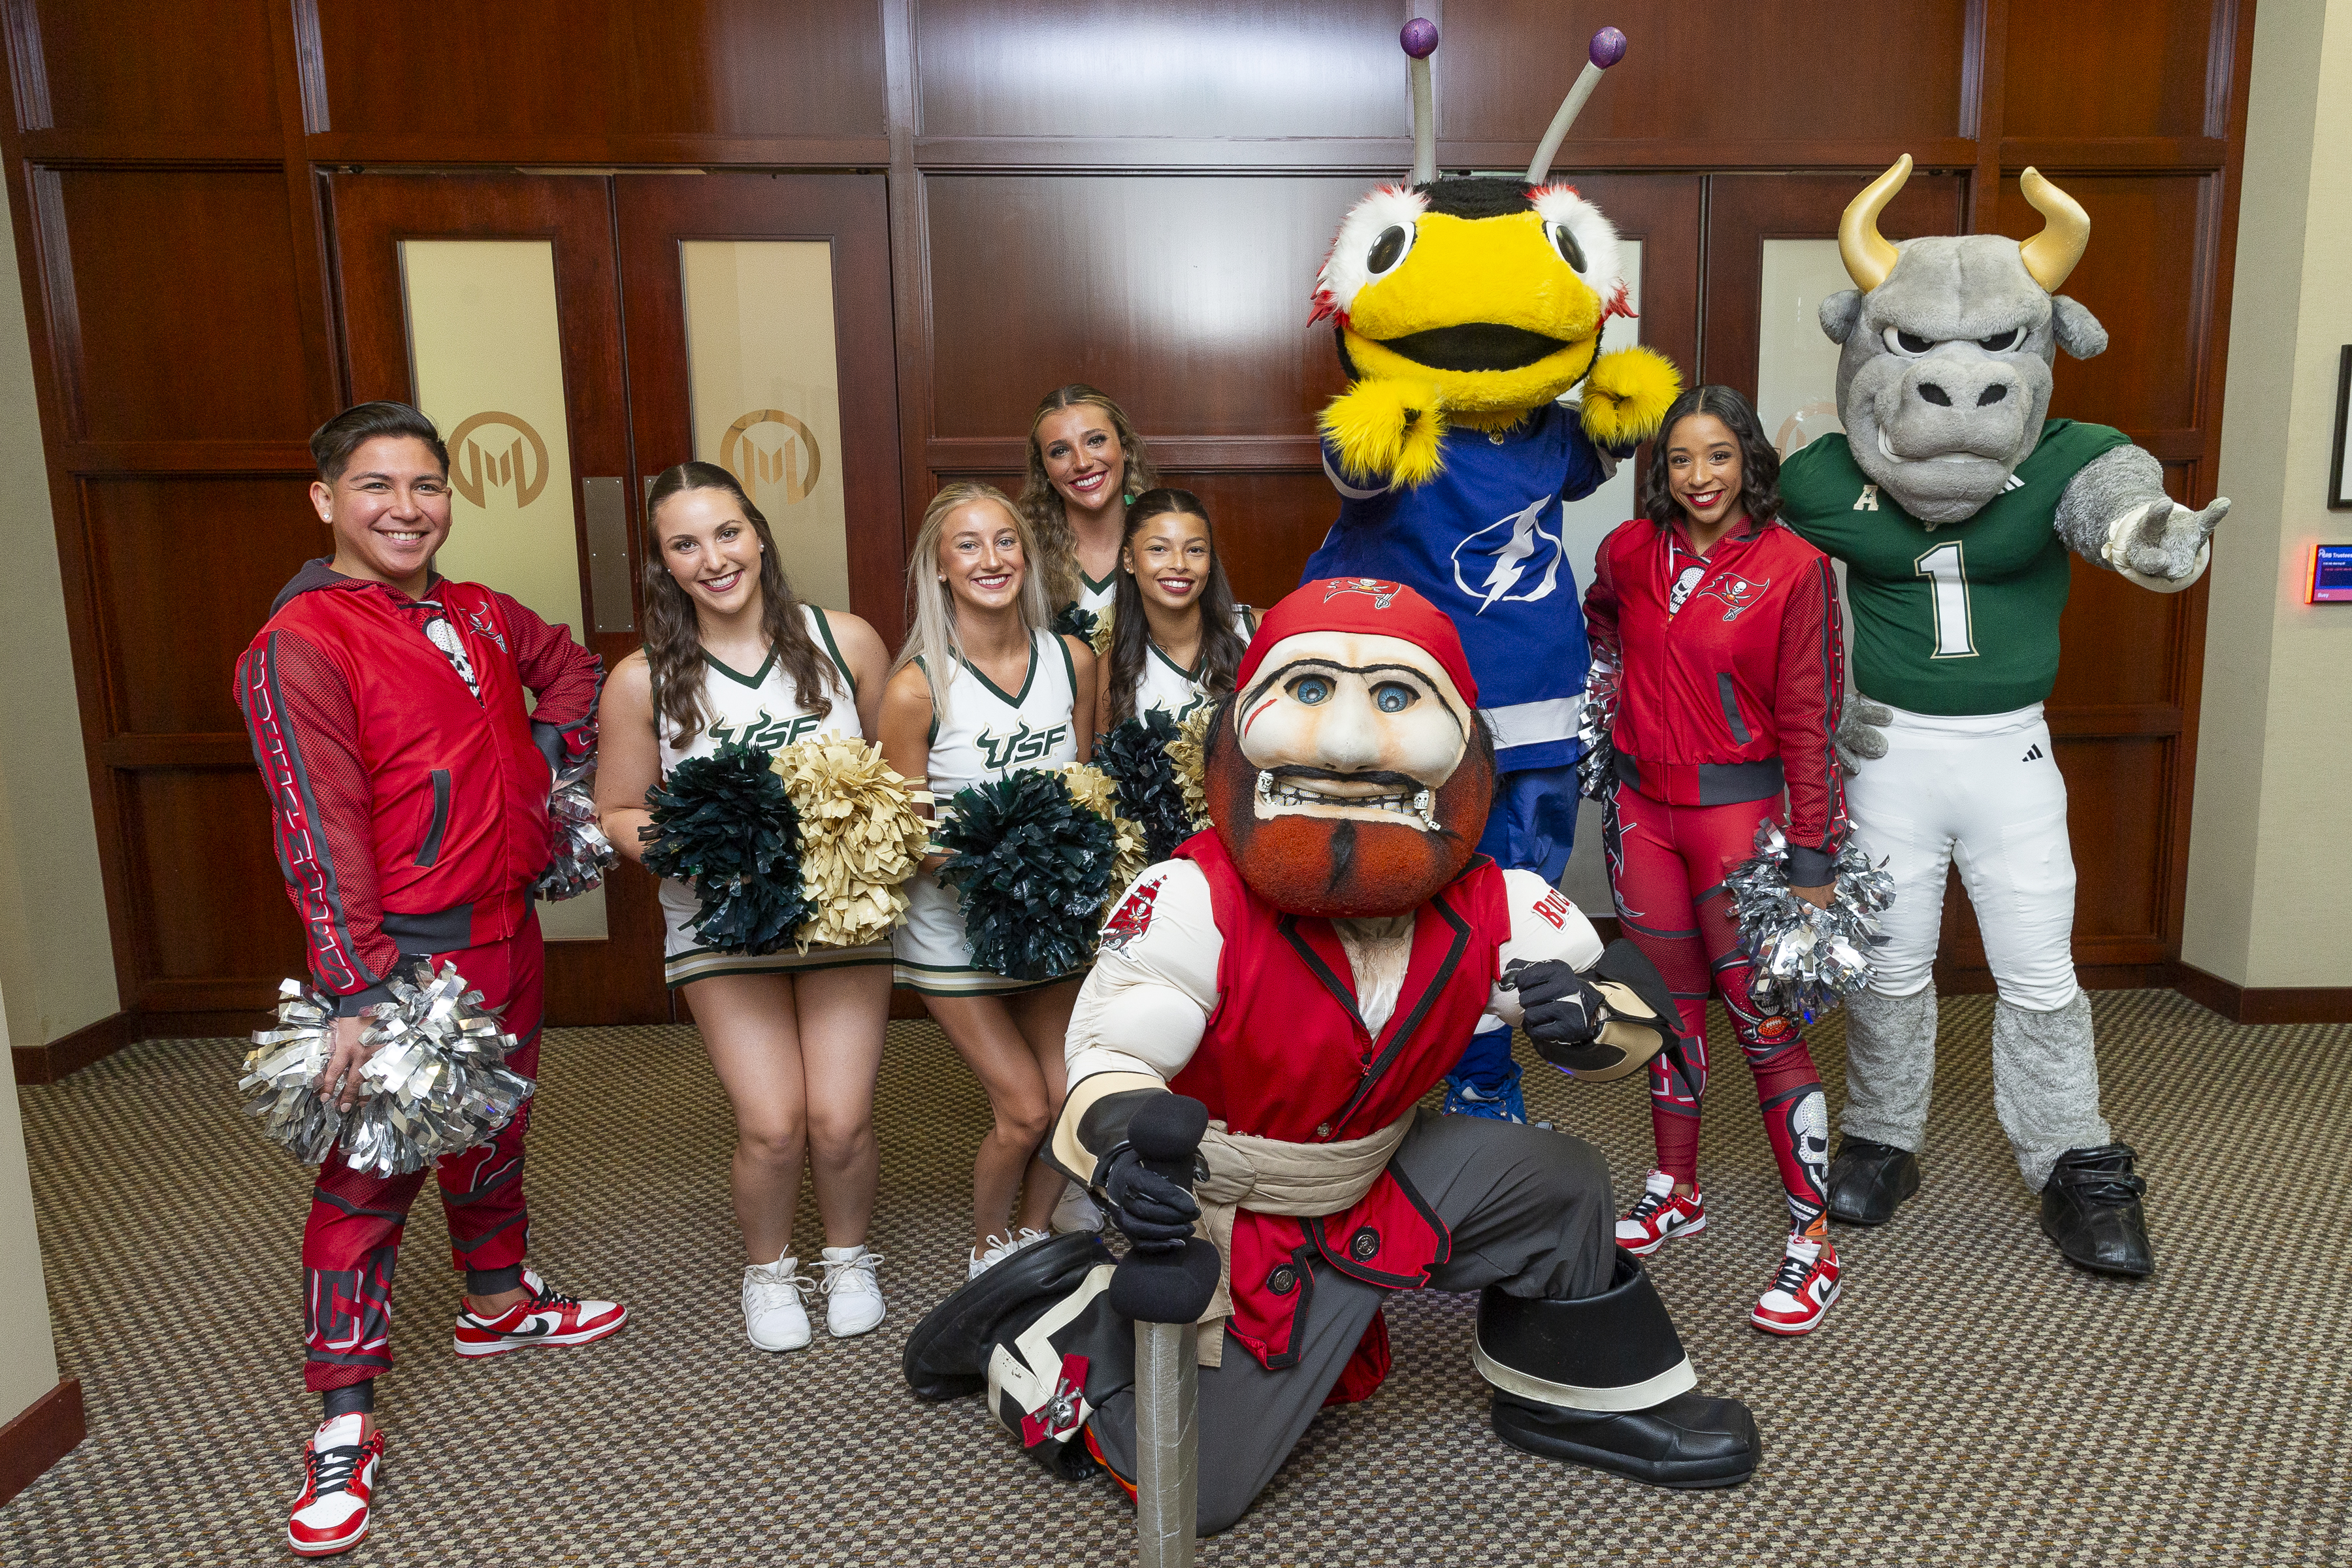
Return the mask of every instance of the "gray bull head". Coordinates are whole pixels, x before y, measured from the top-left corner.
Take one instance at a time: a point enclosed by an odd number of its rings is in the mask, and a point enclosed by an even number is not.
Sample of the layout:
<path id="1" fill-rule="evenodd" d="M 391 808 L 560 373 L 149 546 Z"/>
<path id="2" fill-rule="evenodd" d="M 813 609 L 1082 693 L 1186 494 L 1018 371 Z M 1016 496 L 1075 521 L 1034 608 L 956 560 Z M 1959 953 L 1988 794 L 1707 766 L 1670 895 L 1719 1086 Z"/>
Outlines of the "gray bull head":
<path id="1" fill-rule="evenodd" d="M 1836 404 L 1857 465 L 1910 514 L 1929 526 L 1965 521 L 1998 494 L 2038 441 L 2053 389 L 2051 369 L 2057 349 L 2084 359 L 2105 350 L 2107 334 L 2085 307 L 2055 292 L 2087 246 L 2089 221 L 2080 205 L 2029 167 L 2021 181 L 2027 198 L 2048 220 L 2042 233 L 2022 243 L 1990 235 L 1923 237 L 1895 244 L 1879 235 L 1878 216 L 1909 176 L 1913 162 L 1907 153 L 1850 204 L 1840 226 L 1841 256 L 1858 288 L 1828 297 L 1819 310 L 1823 331 L 1841 346 Z"/>

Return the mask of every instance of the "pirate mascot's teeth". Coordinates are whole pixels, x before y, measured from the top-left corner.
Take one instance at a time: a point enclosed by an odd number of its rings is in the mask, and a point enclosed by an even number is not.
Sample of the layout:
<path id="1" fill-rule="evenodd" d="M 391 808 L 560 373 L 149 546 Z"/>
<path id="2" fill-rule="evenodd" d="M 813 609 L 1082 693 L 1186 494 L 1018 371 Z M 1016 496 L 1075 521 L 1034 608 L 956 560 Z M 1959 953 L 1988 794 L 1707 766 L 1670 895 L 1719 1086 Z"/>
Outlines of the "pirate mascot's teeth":
<path id="1" fill-rule="evenodd" d="M 2076 881 L 2067 836 L 2066 794 L 2042 709 L 2058 674 L 2060 627 L 2074 554 L 2159 593 L 2184 590 L 2203 573 L 2226 499 L 2195 511 L 2168 499 L 2158 460 L 2116 429 L 2047 417 L 2056 352 L 2086 358 L 2106 347 L 2107 334 L 2085 307 L 2057 290 L 2086 249 L 2091 221 L 2081 205 L 2030 167 L 2020 186 L 2046 226 L 2022 243 L 1990 234 L 1886 241 L 1876 222 L 1912 169 L 1907 154 L 1853 199 L 1840 227 L 1841 254 L 1857 287 L 1822 300 L 1822 330 L 1843 346 L 1835 386 L 1843 433 L 1821 437 L 1790 457 L 1780 472 L 1784 521 L 1844 564 L 1855 629 L 1852 694 L 1837 743 L 1855 766 L 1846 795 L 1855 831 L 1892 872 L 1894 895 L 1870 987 L 1848 1001 L 1845 1137 L 1829 1174 L 1832 1215 L 1853 1223 L 1884 1223 L 1917 1186 L 1937 1025 L 1932 978 L 1948 869 L 1955 861 L 1979 917 L 1998 991 L 1991 1045 L 1996 1107 L 2027 1182 L 2042 1192 L 2042 1225 L 2067 1258 L 2095 1271 L 2144 1276 L 2154 1268 L 2130 1147 L 2116 1142 L 2101 1111 L 2090 1012 L 2070 952 Z"/>
<path id="2" fill-rule="evenodd" d="M 1493 743 L 1476 710 L 1478 688 L 1452 623 L 1419 594 L 1387 580 L 1309 583 L 1270 610 L 1208 732 L 1204 773 L 1215 825 L 1143 873 L 1114 910 L 1068 1031 L 1069 1090 L 1047 1154 L 1089 1187 L 1135 1247 L 1118 1266 L 1097 1237 L 1070 1235 L 1016 1254 L 939 1306 L 909 1338 L 904 1370 L 919 1396 L 985 1392 L 995 1417 L 1036 1458 L 1065 1475 L 1103 1465 L 1130 1485 L 1138 1476 L 1137 1338 L 1132 1321 L 1198 1321 L 1198 1522 L 1212 1533 L 1240 1518 L 1326 1401 L 1364 1398 L 1385 1376 L 1391 1354 L 1381 1307 L 1391 1290 L 1480 1291 L 1475 1338 L 1458 1348 L 1493 1385 L 1496 1431 L 1513 1446 L 1672 1487 L 1726 1486 L 1752 1472 L 1760 1447 L 1745 1406 L 1703 1394 L 1662 1303 L 1635 1262 L 1614 1247 L 1609 1176 L 1598 1150 L 1551 1131 L 1416 1110 L 1474 1027 L 1523 1025 L 1544 1058 L 1581 1077 L 1618 1078 L 1676 1043 L 1664 984 L 1629 943 L 1605 949 L 1583 914 L 1536 874 L 1502 870 L 1475 849 L 1494 784 Z"/>
<path id="3" fill-rule="evenodd" d="M 1320 416 L 1326 470 L 1339 496 L 1338 519 L 1304 574 L 1318 580 L 1359 574 L 1409 584 L 1457 622 L 1497 746 L 1497 788 L 1478 847 L 1506 868 L 1526 868 L 1557 882 L 1570 855 L 1578 807 L 1579 710 L 1590 658 L 1578 584 L 1563 539 L 1563 503 L 1591 496 L 1655 427 L 1682 386 L 1675 366 L 1646 347 L 1601 348 L 1611 319 L 1634 315 L 1618 235 L 1600 208 L 1551 170 L 1552 155 L 1587 97 L 1626 50 L 1624 34 L 1606 27 L 1524 176 L 1437 176 L 1431 116 L 1416 110 L 1416 163 L 1410 183 L 1373 190 L 1345 217 L 1316 282 L 1312 321 L 1330 322 L 1348 386 Z M 1468 1047 L 1446 1106 L 1484 1115 L 1514 1115 L 1519 1092 L 1507 1037 L 1489 1032 Z M 1438 30 L 1416 18 L 1401 40 L 1421 79 Z"/>

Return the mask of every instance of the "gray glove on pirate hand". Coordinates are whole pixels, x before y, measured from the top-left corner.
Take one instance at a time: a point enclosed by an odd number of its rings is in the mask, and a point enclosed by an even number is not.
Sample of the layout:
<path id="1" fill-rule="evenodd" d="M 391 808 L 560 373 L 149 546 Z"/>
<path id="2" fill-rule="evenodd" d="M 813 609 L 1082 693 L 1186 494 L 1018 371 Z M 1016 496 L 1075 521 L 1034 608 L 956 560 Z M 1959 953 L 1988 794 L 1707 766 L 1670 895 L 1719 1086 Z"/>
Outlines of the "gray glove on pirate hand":
<path id="1" fill-rule="evenodd" d="M 1623 1051 L 1596 1045 L 1601 1026 L 1611 1016 L 1602 994 L 1569 963 L 1556 960 L 1532 962 L 1515 960 L 1507 965 L 1502 981 L 1517 990 L 1523 1013 L 1523 1026 L 1543 1058 L 1573 1073 L 1580 1068 L 1595 1068 L 1622 1058 Z"/>
<path id="2" fill-rule="evenodd" d="M 1842 771 L 1850 776 L 1857 773 L 1863 762 L 1882 759 L 1887 752 L 1887 742 L 1883 731 L 1893 721 L 1892 710 L 1851 691 L 1842 708 L 1832 742 Z"/>
<path id="3" fill-rule="evenodd" d="M 1200 1211 L 1196 1200 L 1185 1187 L 1147 1166 L 1134 1148 L 1121 1145 L 1107 1158 L 1099 1184 L 1111 1207 L 1110 1219 L 1140 1252 L 1170 1252 L 1179 1250 L 1192 1234 Z"/>

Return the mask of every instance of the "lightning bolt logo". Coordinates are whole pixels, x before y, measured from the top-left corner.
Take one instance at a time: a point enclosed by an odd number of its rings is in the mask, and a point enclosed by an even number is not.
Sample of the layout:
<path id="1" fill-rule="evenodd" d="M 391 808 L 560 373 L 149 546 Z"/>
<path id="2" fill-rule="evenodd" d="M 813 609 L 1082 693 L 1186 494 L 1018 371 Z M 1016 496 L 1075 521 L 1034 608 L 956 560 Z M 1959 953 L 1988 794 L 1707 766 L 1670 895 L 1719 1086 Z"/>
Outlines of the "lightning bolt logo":
<path id="1" fill-rule="evenodd" d="M 1555 591 L 1561 558 L 1559 536 L 1540 526 L 1540 518 L 1552 498 L 1545 497 L 1466 537 L 1454 552 L 1453 565 L 1456 584 L 1465 595 L 1479 601 L 1477 615 L 1498 603 L 1537 601 Z M 1481 582 L 1475 587 L 1465 575 L 1465 565 L 1475 567 L 1478 557 L 1487 557 L 1491 562 Z M 1527 591 L 1513 592 L 1534 574 L 1540 558 L 1541 574 Z"/>

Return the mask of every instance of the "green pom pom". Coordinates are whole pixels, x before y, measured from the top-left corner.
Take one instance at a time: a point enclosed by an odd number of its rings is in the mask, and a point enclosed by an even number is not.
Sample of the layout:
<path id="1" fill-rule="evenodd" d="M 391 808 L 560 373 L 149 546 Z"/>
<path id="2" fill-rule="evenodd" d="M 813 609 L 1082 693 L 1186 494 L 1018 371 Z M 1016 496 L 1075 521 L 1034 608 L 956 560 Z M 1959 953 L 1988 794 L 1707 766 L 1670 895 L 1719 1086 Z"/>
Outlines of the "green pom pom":
<path id="1" fill-rule="evenodd" d="M 1119 813 L 1143 828 L 1148 860 L 1154 863 L 1170 858 L 1179 846 L 1196 831 L 1168 747 L 1181 732 L 1167 711 L 1153 708 L 1120 723 L 1097 742 L 1095 762 L 1117 782 Z"/>
<path id="2" fill-rule="evenodd" d="M 1063 608 L 1055 617 L 1050 629 L 1057 635 L 1075 637 L 1091 644 L 1097 633 L 1098 618 L 1095 612 L 1082 608 L 1075 602 Z"/>
<path id="3" fill-rule="evenodd" d="M 639 831 L 647 847 L 644 864 L 657 875 L 689 882 L 701 902 L 692 927 L 702 942 L 723 952 L 765 956 L 792 944 L 796 929 L 815 911 L 802 889 L 799 819 L 782 781 L 772 769 L 772 752 L 734 743 L 710 756 L 686 759 L 646 795 L 653 825 Z"/>
<path id="4" fill-rule="evenodd" d="M 950 853 L 939 872 L 942 882 L 958 889 L 972 962 L 981 968 L 1018 980 L 1046 980 L 1071 973 L 1090 961 L 1102 907 L 1108 896 L 1117 840 L 1110 824 L 1076 801 L 1062 777 L 1049 771 L 1026 771 L 966 788 L 950 802 L 953 816 L 935 835 L 939 846 Z"/>

